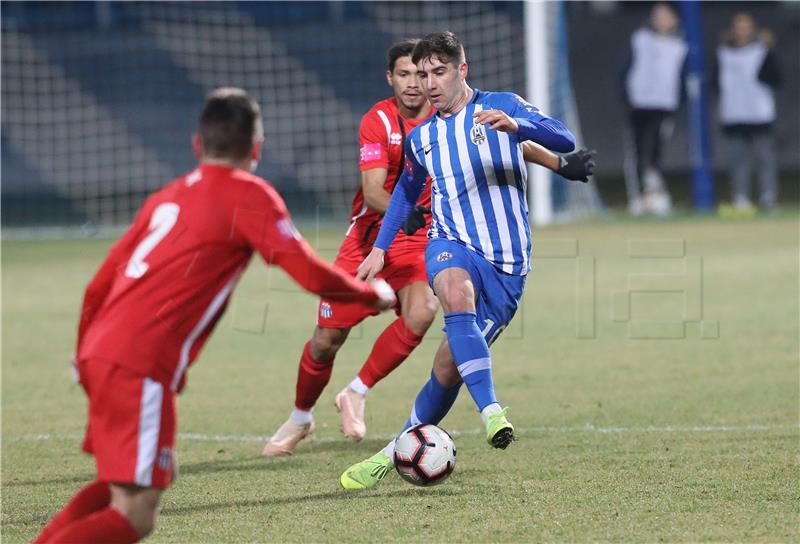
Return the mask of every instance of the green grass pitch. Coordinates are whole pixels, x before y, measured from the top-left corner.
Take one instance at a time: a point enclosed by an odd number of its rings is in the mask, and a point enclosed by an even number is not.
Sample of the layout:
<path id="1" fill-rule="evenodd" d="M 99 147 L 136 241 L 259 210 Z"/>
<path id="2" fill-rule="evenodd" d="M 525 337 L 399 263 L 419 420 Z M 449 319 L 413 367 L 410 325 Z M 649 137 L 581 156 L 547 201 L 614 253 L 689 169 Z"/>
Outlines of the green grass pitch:
<path id="1" fill-rule="evenodd" d="M 737 221 L 690 217 L 666 221 L 614 220 L 540 230 L 534 235 L 534 265 L 519 315 L 493 348 L 496 389 L 519 431 L 519 439 L 506 451 L 492 451 L 479 433 L 480 420 L 465 390 L 442 426 L 455 432 L 459 460 L 453 476 L 439 488 L 414 488 L 392 474 L 375 490 L 352 494 L 339 489 L 338 476 L 348 465 L 373 453 L 404 423 L 417 390 L 428 376 L 432 355 L 441 335 L 439 322 L 408 361 L 372 391 L 368 399 L 368 437 L 360 444 L 346 441 L 340 433 L 332 398 L 352 378 L 390 315 L 372 319 L 354 332 L 338 358 L 332 379 L 316 410 L 318 430 L 290 459 L 261 459 L 262 438 L 284 421 L 292 404 L 298 355 L 315 322 L 316 299 L 297 291 L 283 274 L 254 260 L 209 344 L 189 374 L 189 385 L 179 401 L 179 479 L 165 495 L 153 542 L 482 541 L 798 541 L 800 514 L 798 398 L 798 220 L 794 209 L 780 216 Z M 78 451 L 85 415 L 84 393 L 70 381 L 68 366 L 83 289 L 110 244 L 107 240 L 2 243 L 2 541 L 29 542 L 64 502 L 93 475 L 93 461 Z M 342 230 L 303 228 L 312 243 L 332 260 Z"/>

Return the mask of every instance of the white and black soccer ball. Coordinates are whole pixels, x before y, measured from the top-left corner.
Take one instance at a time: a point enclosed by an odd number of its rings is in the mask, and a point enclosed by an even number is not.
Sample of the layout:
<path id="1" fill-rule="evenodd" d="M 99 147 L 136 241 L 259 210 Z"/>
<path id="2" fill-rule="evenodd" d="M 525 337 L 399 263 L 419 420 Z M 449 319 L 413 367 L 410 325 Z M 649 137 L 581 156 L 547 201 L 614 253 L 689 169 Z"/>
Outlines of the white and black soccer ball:
<path id="1" fill-rule="evenodd" d="M 456 447 L 450 435 L 438 426 L 430 424 L 420 424 L 408 429 L 399 436 L 395 442 L 394 459 L 395 468 L 402 478 L 415 485 L 422 486 L 430 486 L 439 484 L 451 474 L 455 466 L 456 456 Z"/>

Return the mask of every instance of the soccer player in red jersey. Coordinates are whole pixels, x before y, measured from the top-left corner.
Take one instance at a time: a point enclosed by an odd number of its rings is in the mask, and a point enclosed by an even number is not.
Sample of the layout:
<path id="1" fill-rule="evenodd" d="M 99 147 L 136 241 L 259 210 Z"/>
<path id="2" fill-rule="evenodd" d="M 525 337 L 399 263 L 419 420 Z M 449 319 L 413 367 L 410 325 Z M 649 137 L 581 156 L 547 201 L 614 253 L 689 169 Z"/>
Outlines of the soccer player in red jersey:
<path id="1" fill-rule="evenodd" d="M 363 116 L 359 132 L 361 185 L 353 200 L 351 224 L 334 263 L 355 276 L 361 263 L 371 250 L 395 185 L 403 171 L 405 135 L 435 112 L 423 95 L 415 66 L 411 61 L 411 53 L 418 40 L 406 39 L 392 45 L 388 51 L 387 83 L 393 88 L 393 96 L 377 103 Z M 428 184 L 387 255 L 381 275 L 396 292 L 398 317 L 379 335 L 366 361 L 352 382 L 336 396 L 336 406 L 340 413 L 342 433 L 358 441 L 365 436 L 365 396 L 371 388 L 404 361 L 420 342 L 435 317 L 438 302 L 427 282 L 424 255 L 430 218 L 431 188 Z M 357 301 L 335 301 L 324 297 L 320 300 L 316 328 L 303 350 L 299 366 L 294 408 L 289 418 L 272 436 L 263 449 L 264 456 L 279 456 L 291 454 L 298 443 L 314 430 L 312 410 L 330 378 L 335 357 L 352 328 L 377 311 Z M 592 152 L 581 151 L 563 158 L 531 142 L 525 142 L 523 155 L 526 161 L 543 165 L 570 179 L 586 180 L 594 165 Z"/>
<path id="2" fill-rule="evenodd" d="M 175 397 L 185 384 L 187 368 L 195 359 L 227 305 L 231 293 L 255 250 L 269 264 L 278 265 L 305 289 L 333 301 L 356 301 L 376 311 L 390 307 L 396 301 L 391 288 L 384 283 L 366 284 L 320 259 L 298 233 L 278 192 L 267 182 L 249 172 L 259 158 L 264 137 L 258 104 L 241 89 L 224 88 L 211 93 L 204 107 L 193 143 L 201 165 L 147 198 L 129 229 L 113 247 L 86 290 L 79 326 L 76 361 L 81 383 L 89 399 L 88 424 L 83 449 L 96 457 L 97 480 L 80 490 L 37 537 L 36 543 L 87 542 L 136 542 L 153 530 L 162 491 L 170 485 L 175 469 L 176 412 Z"/>

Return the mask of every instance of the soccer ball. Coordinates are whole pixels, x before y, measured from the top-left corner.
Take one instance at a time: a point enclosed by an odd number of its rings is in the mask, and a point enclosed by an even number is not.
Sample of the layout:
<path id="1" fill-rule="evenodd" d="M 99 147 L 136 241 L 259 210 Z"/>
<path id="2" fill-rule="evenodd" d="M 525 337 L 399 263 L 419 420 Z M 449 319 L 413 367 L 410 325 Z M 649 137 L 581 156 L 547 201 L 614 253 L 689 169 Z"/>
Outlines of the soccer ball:
<path id="1" fill-rule="evenodd" d="M 439 427 L 431 424 L 420 424 L 408 429 L 399 436 L 395 442 L 394 459 L 395 468 L 402 478 L 415 485 L 422 486 L 429 486 L 436 485 L 447 479 L 454 469 L 456 457 L 456 446 L 448 433 Z"/>

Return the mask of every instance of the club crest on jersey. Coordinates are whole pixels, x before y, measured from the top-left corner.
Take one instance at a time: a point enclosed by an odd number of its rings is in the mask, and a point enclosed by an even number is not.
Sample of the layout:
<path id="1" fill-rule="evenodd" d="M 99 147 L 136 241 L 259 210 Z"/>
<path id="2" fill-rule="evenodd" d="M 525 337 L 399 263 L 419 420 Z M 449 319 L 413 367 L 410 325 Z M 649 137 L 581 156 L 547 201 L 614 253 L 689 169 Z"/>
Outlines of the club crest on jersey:
<path id="1" fill-rule="evenodd" d="M 479 145 L 486 141 L 486 131 L 484 125 L 480 124 L 474 124 L 470 132 L 470 136 L 471 140 L 475 145 Z"/>
<path id="2" fill-rule="evenodd" d="M 445 251 L 440 253 L 439 253 L 436 258 L 438 262 L 443 262 L 452 259 L 453 257 L 452 253 Z"/>
<path id="3" fill-rule="evenodd" d="M 321 317 L 327 319 L 331 318 L 333 313 L 331 306 L 328 302 L 321 302 L 319 312 Z"/>

